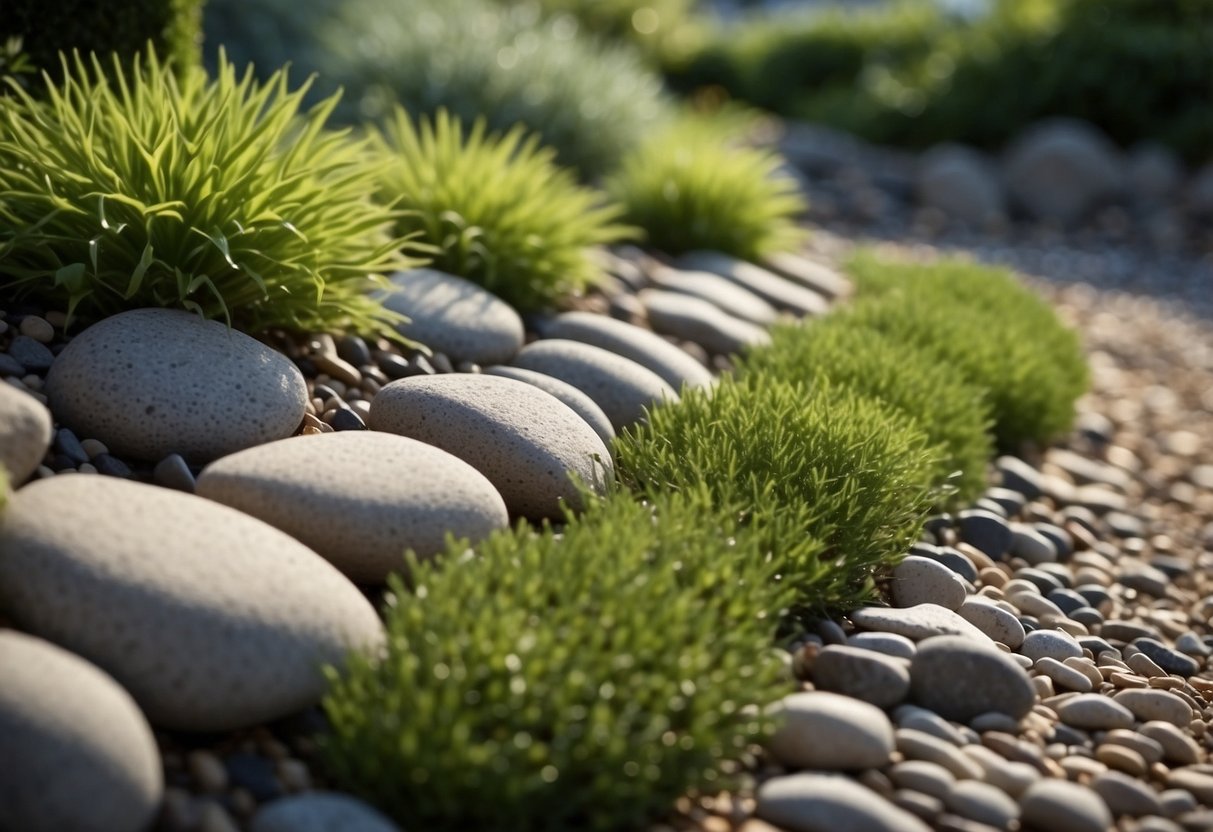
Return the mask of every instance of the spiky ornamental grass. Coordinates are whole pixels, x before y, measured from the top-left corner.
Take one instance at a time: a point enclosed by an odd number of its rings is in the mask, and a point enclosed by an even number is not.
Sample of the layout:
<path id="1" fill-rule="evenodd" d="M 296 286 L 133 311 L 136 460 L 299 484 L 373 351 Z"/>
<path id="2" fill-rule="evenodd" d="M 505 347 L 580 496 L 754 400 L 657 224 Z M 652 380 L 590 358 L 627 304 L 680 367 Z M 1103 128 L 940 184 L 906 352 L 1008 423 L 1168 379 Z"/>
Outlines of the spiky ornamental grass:
<path id="1" fill-rule="evenodd" d="M 1015 453 L 1024 442 L 1044 444 L 1067 431 L 1073 423 L 1076 402 L 1089 386 L 1089 371 L 1078 335 L 1060 321 L 1051 306 L 1003 270 L 956 260 L 925 264 L 887 262 L 866 253 L 856 256 L 847 266 L 857 283 L 861 299 L 851 315 L 854 324 L 880 331 L 894 341 L 928 351 L 968 382 L 984 389 L 990 405 L 996 442 L 1001 450 Z"/>
<path id="2" fill-rule="evenodd" d="M 397 229 L 434 248 L 433 267 L 473 280 L 522 311 L 552 306 L 564 296 L 579 293 L 602 277 L 601 273 L 588 248 L 622 239 L 635 232 L 617 223 L 620 211 L 597 192 L 579 185 L 570 173 L 554 164 L 554 151 L 540 145 L 538 136 L 516 127 L 502 135 L 490 134 L 480 119 L 467 132 L 456 118 L 445 112 L 415 122 L 399 107 L 376 138 L 380 159 L 378 178 L 382 200 L 403 209 Z"/>
<path id="3" fill-rule="evenodd" d="M 919 533 L 923 519 L 938 497 L 930 481 L 938 463 L 925 434 L 903 415 L 848 388 L 823 382 L 811 388 L 755 372 L 742 379 L 725 379 L 714 389 L 687 390 L 681 401 L 655 408 L 646 423 L 622 433 L 614 443 L 616 466 L 623 482 L 642 494 L 659 495 L 668 491 L 706 488 L 722 506 L 743 505 L 759 527 L 776 528 L 791 536 L 772 550 L 790 556 L 779 564 L 781 573 L 799 591 L 798 606 L 819 611 L 849 609 L 872 597 L 875 571 L 896 561 Z M 800 557 L 805 536 L 824 543 L 824 549 Z M 786 523 L 780 515 L 794 511 L 799 523 Z"/>
<path id="4" fill-rule="evenodd" d="M 672 255 L 698 249 L 719 250 L 747 260 L 795 249 L 805 236 L 794 220 L 807 209 L 796 182 L 779 172 L 783 161 L 775 152 L 744 146 L 727 140 L 721 131 L 706 129 L 699 119 L 682 119 L 669 128 L 655 133 L 626 156 L 620 169 L 607 180 L 606 191 L 624 206 L 626 220 L 645 229 L 647 245 Z"/>
<path id="5" fill-rule="evenodd" d="M 328 331 L 347 329 L 390 335 L 398 318 L 365 293 L 383 272 L 413 264 L 399 253 L 403 241 L 390 235 L 397 213 L 371 200 L 377 180 L 363 145 L 324 127 L 336 98 L 303 113 L 299 102 L 308 85 L 292 92 L 281 71 L 262 86 L 223 59 L 213 82 L 197 67 L 178 80 L 154 54 L 135 60 L 129 82 L 118 73 L 110 81 L 96 57 L 89 65 L 76 56 L 62 84 L 50 87 L 42 104 L 15 87 L 0 103 L 0 275 L 23 294 L 92 318 L 142 306 L 179 307 L 253 331 L 274 327 Z"/>
<path id="6" fill-rule="evenodd" d="M 963 380 L 931 353 L 892 340 L 877 331 L 856 326 L 846 308 L 814 323 L 778 325 L 771 330 L 772 343 L 748 351 L 739 361 L 737 372 L 741 377 L 759 373 L 787 382 L 803 382 L 812 387 L 822 379 L 846 386 L 878 400 L 911 418 L 926 434 L 935 447 L 939 458 L 933 477 L 934 484 L 954 489 L 947 497 L 949 503 L 966 503 L 977 497 L 986 486 L 985 468 L 993 453 L 992 423 L 983 390 Z"/>
<path id="7" fill-rule="evenodd" d="M 721 788 L 722 762 L 735 759 L 767 729 L 757 707 L 776 700 L 787 688 L 787 668 L 771 649 L 780 605 L 790 594 L 774 578 L 770 554 L 700 493 L 667 497 L 651 508 L 621 493 L 592 505 L 558 534 L 521 525 L 477 543 L 475 554 L 452 542 L 440 564 L 411 564 L 412 593 L 394 576 L 386 617 L 388 644 L 383 658 L 356 656 L 343 673 L 331 673 L 332 688 L 323 704 L 333 729 L 320 740 L 327 769 L 344 787 L 365 797 L 408 829 L 635 830 L 663 814 L 690 788 Z"/>

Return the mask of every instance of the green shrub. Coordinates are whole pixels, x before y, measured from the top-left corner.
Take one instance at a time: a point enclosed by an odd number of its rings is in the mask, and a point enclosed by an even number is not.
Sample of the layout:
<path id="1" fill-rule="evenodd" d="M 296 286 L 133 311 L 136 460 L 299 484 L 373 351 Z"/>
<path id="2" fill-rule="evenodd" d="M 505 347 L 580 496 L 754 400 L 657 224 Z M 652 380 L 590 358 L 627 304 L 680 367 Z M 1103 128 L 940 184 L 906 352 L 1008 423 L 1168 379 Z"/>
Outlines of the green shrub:
<path id="1" fill-rule="evenodd" d="M 547 15 L 572 15 L 592 34 L 631 41 L 647 51 L 658 51 L 665 40 L 678 37 L 681 29 L 686 25 L 697 0 L 539 0 L 539 5 Z M 497 0 L 508 3 L 514 0 Z"/>
<path id="2" fill-rule="evenodd" d="M 847 269 L 856 280 L 861 299 L 850 315 L 851 323 L 883 332 L 891 340 L 930 352 L 955 373 L 985 391 L 994 422 L 993 431 L 999 448 L 1015 452 L 1023 442 L 1045 443 L 1067 431 L 1073 422 L 1075 401 L 1087 390 L 1088 370 L 1078 335 L 1061 323 L 1049 305 L 1003 270 L 957 261 L 923 264 L 885 262 L 866 254 L 853 259 Z"/>
<path id="3" fill-rule="evenodd" d="M 556 534 L 549 527 L 536 534 L 523 525 L 478 543 L 475 554 L 453 542 L 441 565 L 411 563 L 412 594 L 394 577 L 387 612 L 388 645 L 382 658 L 355 657 L 342 674 L 332 674 L 332 688 L 324 704 L 333 730 L 322 738 L 322 757 L 340 785 L 364 796 L 409 829 L 635 830 L 664 812 L 689 788 L 720 786 L 722 766 L 766 730 L 757 708 L 778 698 L 787 688 L 787 669 L 771 650 L 777 616 L 763 613 L 787 597 L 774 580 L 767 556 L 726 516 L 705 511 L 702 497 L 661 499 L 655 511 L 621 495 L 599 502 Z"/>
<path id="4" fill-rule="evenodd" d="M 465 136 L 461 123 L 441 110 L 433 121 L 424 117 L 416 125 L 399 107 L 377 138 L 381 160 L 378 175 L 382 200 L 404 209 L 398 223 L 399 230 L 435 248 L 433 267 L 473 280 L 522 310 L 542 309 L 568 294 L 579 293 L 599 278 L 600 271 L 588 248 L 621 239 L 632 232 L 615 222 L 620 212 L 595 191 L 578 185 L 569 172 L 555 165 L 552 150 L 539 145 L 537 136 L 527 136 L 519 126 L 500 136 L 487 134 L 484 122 L 479 120 Z"/>
<path id="5" fill-rule="evenodd" d="M 781 565 L 783 574 L 801 590 L 797 606 L 825 609 L 850 608 L 871 596 L 873 573 L 900 557 L 919 532 L 921 523 L 937 495 L 929 483 L 936 464 L 925 434 L 904 416 L 848 388 L 821 382 L 811 388 L 755 372 L 740 380 L 726 379 L 713 389 L 688 390 L 680 402 L 655 408 L 647 423 L 616 437 L 614 452 L 621 480 L 640 493 L 657 495 L 673 490 L 707 488 L 722 505 L 746 505 L 760 529 L 769 524 L 793 536 L 785 541 L 788 552 L 796 553 L 805 536 L 824 543 L 826 549 Z M 788 510 L 802 519 L 798 528 L 777 518 Z"/>
<path id="6" fill-rule="evenodd" d="M 396 213 L 371 202 L 378 175 L 368 163 L 364 145 L 323 128 L 335 100 L 300 115 L 301 90 L 289 92 L 285 76 L 277 73 L 262 87 L 224 61 L 214 82 L 196 67 L 178 82 L 155 56 L 135 61 L 131 80 L 109 81 L 95 57 L 91 69 L 78 57 L 62 85 L 48 89 L 45 106 L 19 90 L 0 104 L 0 277 L 19 291 L 92 318 L 143 305 L 185 308 L 253 331 L 273 327 L 331 331 L 344 328 L 388 334 L 397 318 L 364 292 L 378 273 L 409 264 L 398 252 L 402 242 L 388 235 Z"/>
<path id="7" fill-rule="evenodd" d="M 744 259 L 757 259 L 767 254 L 795 249 L 805 236 L 794 220 L 807 209 L 796 181 L 780 172 L 783 159 L 771 151 L 739 146 L 697 119 L 682 119 L 666 130 L 658 131 L 626 157 L 620 170 L 607 181 L 607 191 L 624 206 L 626 220 L 646 230 L 648 245 L 672 255 L 698 249 L 720 250 Z"/>
<path id="8" fill-rule="evenodd" d="M 869 396 L 912 419 L 934 445 L 939 460 L 931 479 L 936 485 L 955 487 L 951 503 L 966 503 L 977 497 L 986 487 L 985 468 L 993 453 L 990 413 L 981 390 L 958 377 L 930 353 L 893 341 L 880 333 L 854 325 L 844 308 L 821 320 L 802 325 L 780 324 L 771 330 L 772 344 L 750 350 L 739 362 L 738 375 L 760 374 L 786 382 L 804 382 L 811 387 L 823 378 Z"/>
<path id="9" fill-rule="evenodd" d="M 70 53 L 74 50 L 84 54 L 95 52 L 103 56 L 114 53 L 126 60 L 136 53 L 145 50 L 149 42 L 181 71 L 198 64 L 200 57 L 202 0 L 126 0 L 120 7 L 96 0 L 5 0 L 0 6 L 0 40 L 19 36 L 29 60 L 38 70 L 48 72 L 58 81 L 63 76 L 59 52 Z"/>

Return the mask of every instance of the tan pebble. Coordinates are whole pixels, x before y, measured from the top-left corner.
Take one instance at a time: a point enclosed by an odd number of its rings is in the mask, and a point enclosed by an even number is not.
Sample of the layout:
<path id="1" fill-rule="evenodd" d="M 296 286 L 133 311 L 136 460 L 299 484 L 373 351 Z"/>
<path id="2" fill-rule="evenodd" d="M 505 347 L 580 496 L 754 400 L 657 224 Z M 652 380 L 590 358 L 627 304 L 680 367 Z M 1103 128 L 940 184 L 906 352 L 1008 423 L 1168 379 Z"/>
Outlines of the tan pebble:
<path id="1" fill-rule="evenodd" d="M 91 438 L 81 439 L 81 446 L 91 459 L 101 454 L 108 454 L 108 448 L 104 443 L 99 440 Z"/>
<path id="2" fill-rule="evenodd" d="M 893 785 L 888 776 L 876 769 L 871 769 L 861 773 L 858 777 L 858 781 L 868 788 L 880 795 L 886 798 L 891 798 L 895 790 Z"/>
<path id="3" fill-rule="evenodd" d="M 1143 777 L 1147 775 L 1148 769 L 1147 763 L 1137 751 L 1121 745 L 1109 744 L 1103 744 L 1096 751 L 1096 759 L 1112 769 L 1118 770 L 1135 777 Z"/>
<path id="4" fill-rule="evenodd" d="M 1128 658 L 1126 663 L 1133 671 L 1142 676 L 1149 677 L 1164 677 L 1168 674 L 1144 653 L 1136 653 Z"/>
<path id="5" fill-rule="evenodd" d="M 1069 755 L 1059 761 L 1060 766 L 1066 774 L 1067 779 L 1077 781 L 1084 777 L 1090 779 L 1107 770 L 1108 766 L 1104 763 L 1098 760 L 1078 755 Z"/>
<path id="6" fill-rule="evenodd" d="M 722 817 L 714 815 L 710 815 L 699 822 L 699 829 L 703 832 L 731 832 L 733 826 L 729 821 Z"/>
<path id="7" fill-rule="evenodd" d="M 984 588 L 986 587 L 999 588 L 1005 585 L 1008 579 L 1005 573 L 995 567 L 987 567 L 980 570 L 979 575 L 979 579 Z"/>
<path id="8" fill-rule="evenodd" d="M 1163 760 L 1164 746 L 1146 734 L 1124 729 L 1112 729 L 1103 736 L 1102 742 L 1107 744 L 1124 746 L 1137 752 L 1148 765 Z M 1169 723 L 1157 723 L 1164 725 L 1169 725 Z"/>
<path id="9" fill-rule="evenodd" d="M 312 786 L 312 779 L 307 765 L 297 759 L 287 759 L 280 762 L 278 768 L 278 776 L 285 787 L 290 791 L 297 792 L 309 790 Z"/>
<path id="10" fill-rule="evenodd" d="M 68 318 L 66 312 L 58 310 L 52 310 L 45 313 L 42 317 L 55 328 L 62 329 L 66 326 Z"/>
<path id="11" fill-rule="evenodd" d="M 187 766 L 192 780 L 203 793 L 216 793 L 221 792 L 227 787 L 228 777 L 226 769 L 221 761 L 211 752 L 203 750 L 191 752 L 187 758 Z"/>
<path id="12" fill-rule="evenodd" d="M 1103 681 L 1103 676 L 1090 657 L 1068 657 L 1063 660 L 1062 664 L 1083 674 L 1092 684 L 1092 688 L 1098 687 Z"/>
<path id="13" fill-rule="evenodd" d="M 784 832 L 773 825 L 756 818 L 749 818 L 736 827 L 736 832 Z"/>
<path id="14" fill-rule="evenodd" d="M 1146 684 L 1150 687 L 1167 690 L 1186 696 L 1189 695 L 1182 689 L 1186 686 L 1183 679 L 1171 676 L 1149 678 Z M 1192 702 L 1193 706 L 1198 710 L 1201 708 Z"/>
<path id="15" fill-rule="evenodd" d="M 1155 720 L 1144 723 L 1140 729 L 1141 738 L 1154 742 L 1160 747 L 1162 759 L 1182 765 L 1190 765 L 1200 762 L 1200 748 L 1186 730 L 1166 722 Z"/>
<path id="16" fill-rule="evenodd" d="M 1089 635 L 1090 633 L 1089 629 L 1082 623 L 1063 617 L 1054 624 L 1050 625 L 1075 637 Z"/>
<path id="17" fill-rule="evenodd" d="M 19 326 L 19 332 L 43 344 L 48 344 L 54 339 L 54 329 L 48 321 L 40 317 L 31 315 L 24 317 Z"/>
<path id="18" fill-rule="evenodd" d="M 1109 678 L 1112 683 L 1118 688 L 1146 688 L 1148 684 L 1148 680 L 1141 676 L 1120 672 L 1113 672 Z"/>
<path id="19" fill-rule="evenodd" d="M 364 399 L 361 399 L 350 402 L 350 408 L 363 419 L 364 423 L 369 418 L 371 410 L 371 402 Z"/>
<path id="20" fill-rule="evenodd" d="M 1051 678 L 1046 675 L 1039 675 L 1032 678 L 1032 683 L 1038 697 L 1043 699 L 1054 695 L 1053 683 Z"/>
<path id="21" fill-rule="evenodd" d="M 1037 672 L 1052 680 L 1057 685 L 1070 690 L 1081 692 L 1090 692 L 1094 687 L 1092 681 L 1083 673 L 1076 669 L 1066 665 L 1054 658 L 1045 656 L 1038 659 L 1034 665 Z M 1042 693 L 1042 697 L 1048 695 Z"/>

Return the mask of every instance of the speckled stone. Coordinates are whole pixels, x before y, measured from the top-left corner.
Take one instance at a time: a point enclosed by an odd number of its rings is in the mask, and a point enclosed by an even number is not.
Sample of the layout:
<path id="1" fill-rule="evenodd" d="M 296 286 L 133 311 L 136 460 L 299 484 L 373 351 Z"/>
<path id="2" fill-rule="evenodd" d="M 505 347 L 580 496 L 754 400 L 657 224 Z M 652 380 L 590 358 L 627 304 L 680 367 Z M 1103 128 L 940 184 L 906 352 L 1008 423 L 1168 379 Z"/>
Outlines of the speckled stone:
<path id="1" fill-rule="evenodd" d="M 474 543 L 510 523 L 506 506 L 494 486 L 470 464 L 438 448 L 410 438 L 379 432 L 364 431 L 293 437 L 239 452 L 210 464 L 198 478 L 197 493 L 263 520 L 294 537 L 330 561 L 352 580 L 376 584 L 404 566 L 403 553 L 410 549 L 423 559 L 444 550 L 447 532 Z"/>
<path id="2" fill-rule="evenodd" d="M 78 434 L 102 440 L 114 454 L 156 462 L 175 451 L 191 462 L 202 463 L 239 450 L 291 435 L 301 422 L 308 398 L 303 375 L 288 358 L 242 333 L 186 312 L 163 309 L 138 309 L 109 317 L 81 332 L 56 359 L 48 375 L 45 388 L 55 417 Z"/>
<path id="3" fill-rule="evenodd" d="M 990 645 L 990 638 L 956 613 L 936 604 L 920 604 L 914 607 L 899 609 L 876 607 L 867 607 L 853 611 L 849 616 L 858 629 L 894 633 L 916 641 L 939 635 L 959 635 L 974 639 L 979 643 Z"/>
<path id="4" fill-rule="evenodd" d="M 910 679 L 907 661 L 862 648 L 839 645 L 828 645 L 822 649 L 813 662 L 812 675 L 814 683 L 819 690 L 837 692 L 885 708 L 898 704 L 909 693 Z"/>
<path id="5" fill-rule="evenodd" d="M 163 781 L 159 753 L 149 725 L 128 693 L 97 667 L 48 642 L 11 630 L 0 630 L 0 668 L 4 669 L 0 691 L 0 759 L 7 762 L 0 770 L 0 828 L 17 832 L 114 832 L 147 828 L 161 800 Z"/>
<path id="6" fill-rule="evenodd" d="M 1025 637 L 1024 627 L 1017 617 L 983 596 L 969 596 L 957 611 L 959 615 L 979 629 L 991 639 L 1015 650 L 1021 645 Z"/>
<path id="7" fill-rule="evenodd" d="M 1073 636 L 1059 630 L 1034 630 L 1026 635 L 1022 643 L 1018 648 L 1018 652 L 1035 662 L 1043 657 L 1049 657 L 1061 662 L 1070 657 L 1081 657 L 1083 653 L 1082 648 Z"/>
<path id="8" fill-rule="evenodd" d="M 883 711 L 873 705 L 839 694 L 824 692 L 790 694 L 771 710 L 778 727 L 767 745 L 771 755 L 788 767 L 827 770 L 854 770 L 886 766 L 894 749 L 893 729 L 890 721 Z"/>
<path id="9" fill-rule="evenodd" d="M 544 323 L 540 329 L 544 338 L 565 339 L 595 346 L 631 360 L 657 374 L 676 391 L 680 391 L 684 385 L 693 387 L 710 385 L 714 380 L 711 372 L 687 353 L 653 332 L 616 319 L 587 312 L 574 311 L 562 314 Z"/>
<path id="10" fill-rule="evenodd" d="M 6 383 L 0 383 L 0 465 L 7 471 L 12 486 L 16 487 L 29 478 L 37 468 L 50 445 L 53 437 L 53 428 L 51 414 L 38 400 Z"/>
<path id="11" fill-rule="evenodd" d="M 924 640 L 919 645 L 910 667 L 912 697 L 914 701 L 948 719 L 963 723 L 981 714 L 995 711 L 1019 720 L 1030 711 L 1035 701 L 1035 693 L 1029 675 L 1004 653 L 990 645 L 983 645 L 962 636 L 943 636 Z"/>
<path id="12" fill-rule="evenodd" d="M 659 376 L 636 362 L 600 348 L 568 339 L 550 339 L 531 343 L 520 352 L 512 365 L 552 376 L 576 387 L 593 399 L 608 417 L 617 432 L 642 420 L 646 410 L 664 401 L 678 401 L 678 393 Z"/>
<path id="13" fill-rule="evenodd" d="M 674 262 L 677 267 L 692 270 L 701 270 L 717 274 L 730 280 L 762 298 L 777 308 L 788 310 L 800 316 L 814 316 L 824 314 L 828 309 L 828 303 L 822 295 L 801 284 L 791 281 L 757 265 L 714 251 L 697 250 L 682 255 Z"/>
<path id="14" fill-rule="evenodd" d="M 644 289 L 636 295 L 645 310 L 652 328 L 657 332 L 699 344 L 709 353 L 724 355 L 738 354 L 749 347 L 770 344 L 770 335 L 765 328 L 729 314 L 708 301 L 676 292 L 657 289 Z"/>
<path id="15" fill-rule="evenodd" d="M 125 687 L 156 726 L 180 730 L 219 731 L 252 725 L 293 713 L 315 703 L 325 691 L 324 664 L 341 664 L 350 649 L 376 647 L 384 637 L 377 614 L 356 587 L 317 554 L 265 523 L 209 500 L 159 487 L 79 474 L 40 480 L 18 491 L 10 501 L 0 535 L 0 609 L 22 628 L 62 645 L 97 664 Z"/>
<path id="16" fill-rule="evenodd" d="M 538 519 L 563 517 L 564 506 L 579 509 L 583 498 L 569 474 L 592 486 L 602 488 L 613 474 L 609 451 L 594 430 L 571 409 L 537 387 L 513 379 L 482 375 L 461 374 L 407 378 L 385 385 L 373 401 L 368 423 L 371 428 L 410 437 L 435 446 L 467 462 L 495 486 L 512 514 Z"/>
<path id="17" fill-rule="evenodd" d="M 546 374 L 507 365 L 494 365 L 483 367 L 482 373 L 521 381 L 536 387 L 555 397 L 573 410 L 588 424 L 593 428 L 608 448 L 616 435 L 609 419 L 599 406 L 586 394 L 572 385 Z"/>
<path id="18" fill-rule="evenodd" d="M 399 828 L 375 809 L 359 800 L 343 794 L 322 792 L 311 792 L 273 801 L 260 809 L 251 821 L 250 832 L 399 832 Z"/>
<path id="19" fill-rule="evenodd" d="M 756 812 L 758 817 L 790 832 L 929 832 L 930 827 L 913 815 L 881 797 L 849 777 L 830 774 L 801 773 L 789 776 L 771 778 L 758 788 Z"/>
<path id="20" fill-rule="evenodd" d="M 776 320 L 778 313 L 769 303 L 750 291 L 721 276 L 703 271 L 686 271 L 668 268 L 654 270 L 652 277 L 656 286 L 663 290 L 676 292 L 701 299 L 711 303 L 732 316 L 760 326 L 770 325 Z"/>
<path id="21" fill-rule="evenodd" d="M 481 364 L 507 363 L 524 345 L 524 326 L 519 314 L 507 303 L 471 281 L 432 269 L 416 269 L 391 275 L 393 291 L 382 296 L 385 307 L 408 316 L 410 321 L 397 327 L 401 334 L 449 357 L 454 361 L 469 361 Z"/>
<path id="22" fill-rule="evenodd" d="M 922 603 L 934 603 L 951 610 L 956 610 L 964 603 L 967 593 L 966 588 L 960 577 L 947 567 L 929 558 L 911 555 L 906 557 L 893 569 L 891 584 L 892 600 L 897 607 L 912 607 Z"/>

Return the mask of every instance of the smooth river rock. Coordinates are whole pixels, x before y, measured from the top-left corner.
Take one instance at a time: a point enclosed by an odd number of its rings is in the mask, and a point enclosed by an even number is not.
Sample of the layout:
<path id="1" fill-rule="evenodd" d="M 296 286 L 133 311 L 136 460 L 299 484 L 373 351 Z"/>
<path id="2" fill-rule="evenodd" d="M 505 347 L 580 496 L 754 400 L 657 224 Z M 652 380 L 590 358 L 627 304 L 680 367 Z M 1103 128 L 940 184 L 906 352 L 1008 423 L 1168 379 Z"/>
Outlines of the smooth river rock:
<path id="1" fill-rule="evenodd" d="M 770 344 L 770 336 L 765 328 L 729 314 L 708 301 L 676 292 L 657 289 L 644 289 L 636 295 L 645 310 L 652 328 L 657 332 L 699 344 L 709 353 L 724 355 L 739 354 L 748 347 Z"/>
<path id="2" fill-rule="evenodd" d="M 508 362 L 524 345 L 524 326 L 519 314 L 507 303 L 471 281 L 432 269 L 416 269 L 391 275 L 393 291 L 382 296 L 383 306 L 407 316 L 411 320 L 397 328 L 401 334 L 449 357 L 453 360 L 488 364 Z"/>
<path id="3" fill-rule="evenodd" d="M 710 385 L 713 381 L 712 373 L 688 353 L 651 331 L 607 316 L 584 312 L 575 311 L 564 313 L 543 323 L 539 329 L 545 339 L 568 339 L 601 348 L 640 364 L 658 375 L 676 391 L 681 391 L 684 385 L 693 387 Z"/>
<path id="4" fill-rule="evenodd" d="M 774 307 L 758 296 L 724 277 L 706 271 L 685 271 L 661 266 L 652 272 L 653 283 L 660 289 L 699 298 L 713 304 L 730 315 L 760 326 L 767 326 L 775 322 L 778 314 Z"/>
<path id="5" fill-rule="evenodd" d="M 353 797 L 333 792 L 308 792 L 272 801 L 261 808 L 251 821 L 250 832 L 399 832 L 399 828 L 374 808 Z"/>
<path id="6" fill-rule="evenodd" d="M 789 832 L 905 832 L 929 832 L 930 827 L 918 818 L 895 805 L 849 777 L 833 774 L 800 773 L 795 775 L 771 778 L 758 788 L 756 812 L 758 817 Z"/>
<path id="7" fill-rule="evenodd" d="M 948 567 L 929 558 L 911 555 L 906 557 L 893 569 L 891 584 L 892 600 L 897 607 L 905 608 L 924 603 L 934 603 L 951 610 L 957 610 L 965 601 L 967 591 L 962 579 Z"/>
<path id="8" fill-rule="evenodd" d="M 27 832 L 137 832 L 148 827 L 161 800 L 163 780 L 158 750 L 150 726 L 128 693 L 110 677 L 86 661 L 46 641 L 11 630 L 0 631 L 0 761 L 0 829 Z"/>
<path id="9" fill-rule="evenodd" d="M 597 403 L 610 420 L 617 433 L 642 420 L 646 410 L 666 401 L 678 401 L 679 396 L 672 386 L 651 370 L 631 360 L 604 349 L 568 339 L 549 339 L 531 343 L 520 352 L 512 365 L 557 378 L 581 390 Z"/>
<path id="10" fill-rule="evenodd" d="M 681 255 L 674 264 L 680 268 L 705 271 L 717 274 L 734 282 L 780 309 L 786 309 L 800 316 L 814 316 L 824 314 L 828 309 L 828 303 L 822 295 L 799 283 L 793 282 L 757 265 L 714 251 L 697 250 Z"/>
<path id="11" fill-rule="evenodd" d="M 53 439 L 53 426 L 50 412 L 38 400 L 6 383 L 0 383 L 0 466 L 7 471 L 12 486 L 16 487 L 29 478 L 41 462 Z"/>
<path id="12" fill-rule="evenodd" d="M 599 436 L 605 445 L 609 448 L 616 435 L 610 420 L 598 405 L 586 394 L 572 385 L 546 374 L 507 365 L 491 365 L 483 368 L 482 373 L 521 381 L 536 387 L 555 397 L 576 412 Z"/>
<path id="13" fill-rule="evenodd" d="M 40 480 L 18 491 L 10 501 L 0 533 L 0 610 L 20 626 L 94 662 L 128 689 L 150 720 L 159 727 L 192 731 L 221 731 L 253 725 L 294 713 L 317 702 L 326 688 L 322 666 L 342 663 L 350 649 L 375 648 L 383 639 L 382 626 L 373 608 L 353 584 L 320 556 L 270 525 L 212 501 L 164 488 L 108 478 L 78 475 Z"/>
<path id="14" fill-rule="evenodd" d="M 814 683 L 819 690 L 836 692 L 884 708 L 890 707 L 902 701 L 909 692 L 910 676 L 906 660 L 859 647 L 827 644 L 813 660 L 812 675 Z"/>
<path id="15" fill-rule="evenodd" d="M 472 466 L 441 449 L 410 438 L 374 431 L 351 431 L 289 438 L 242 451 L 211 463 L 197 479 L 197 494 L 258 518 L 291 535 L 330 561 L 353 581 L 379 583 L 404 566 L 403 553 L 409 548 L 422 558 L 444 551 L 447 532 L 473 543 L 510 524 L 504 500 L 490 482 Z"/>
<path id="16" fill-rule="evenodd" d="M 1105 832 L 1113 825 L 1113 818 L 1105 803 L 1096 792 L 1079 784 L 1057 779 L 1047 778 L 1038 781 L 1029 787 L 1020 799 L 1021 820 L 1028 829 L 1046 832 Z"/>
<path id="17" fill-rule="evenodd" d="M 827 770 L 854 770 L 886 766 L 894 749 L 893 729 L 890 720 L 879 707 L 842 695 L 815 691 L 788 695 L 771 709 L 778 727 L 768 743 L 768 749 L 775 759 L 788 767 Z"/>
<path id="18" fill-rule="evenodd" d="M 1017 720 L 1025 716 L 1035 703 L 1035 692 L 1029 675 L 1008 656 L 991 645 L 984 645 L 964 636 L 940 636 L 922 641 L 910 664 L 911 692 L 914 701 L 948 719 L 963 723 L 981 714 L 993 712 L 1007 715 Z"/>
<path id="19" fill-rule="evenodd" d="M 139 309 L 110 316 L 80 333 L 57 357 L 47 376 L 45 390 L 56 419 L 81 436 L 99 439 L 116 455 L 156 461 L 174 452 L 196 464 L 292 434 L 303 418 L 308 395 L 302 374 L 289 359 L 243 333 L 184 311 L 161 309 Z"/>
<path id="20" fill-rule="evenodd" d="M 979 643 L 991 645 L 989 637 L 955 612 L 936 604 L 924 603 L 913 607 L 901 608 L 866 607 L 853 611 L 849 617 L 860 630 L 894 633 L 916 641 L 938 635 L 959 635 L 974 639 Z"/>
<path id="21" fill-rule="evenodd" d="M 535 386 L 512 379 L 488 375 L 453 374 L 407 378 L 385 385 L 372 402 L 368 424 L 374 430 L 386 431 L 429 443 L 463 460 L 485 476 L 497 489 L 511 513 L 535 519 L 564 517 L 563 508 L 580 509 L 583 497 L 572 477 L 599 490 L 611 479 L 613 469 L 609 452 L 596 432 L 570 408 Z"/>

